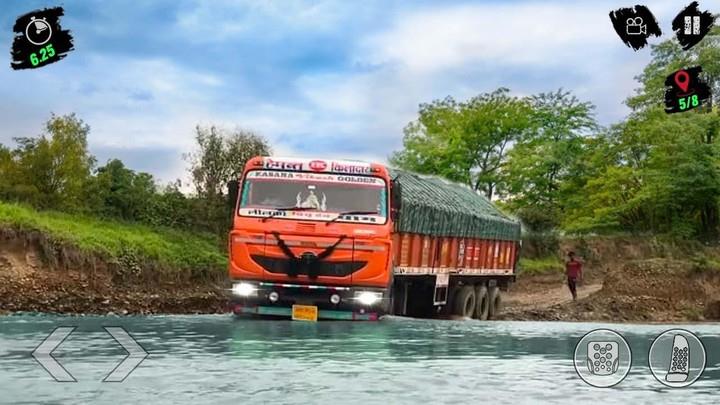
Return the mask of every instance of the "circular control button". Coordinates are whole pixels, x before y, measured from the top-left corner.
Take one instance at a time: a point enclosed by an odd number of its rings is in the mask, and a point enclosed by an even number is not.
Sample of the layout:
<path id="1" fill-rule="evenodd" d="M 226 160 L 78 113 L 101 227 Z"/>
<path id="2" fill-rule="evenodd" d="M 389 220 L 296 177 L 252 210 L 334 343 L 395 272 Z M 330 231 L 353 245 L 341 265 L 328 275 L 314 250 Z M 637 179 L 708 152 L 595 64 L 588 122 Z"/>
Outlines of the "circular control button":
<path id="1" fill-rule="evenodd" d="M 665 386 L 676 388 L 687 387 L 699 379 L 705 369 L 707 360 L 705 347 L 701 340 L 693 333 L 684 329 L 674 329 L 663 332 L 651 344 L 648 357 L 649 366 L 654 377 Z"/>
<path id="2" fill-rule="evenodd" d="M 598 329 L 590 332 L 582 337 L 576 345 L 574 355 L 574 367 L 579 377 L 589 385 L 600 388 L 612 387 L 623 381 L 629 373 L 632 363 L 632 353 L 629 345 L 624 337 L 617 332 L 607 329 Z"/>

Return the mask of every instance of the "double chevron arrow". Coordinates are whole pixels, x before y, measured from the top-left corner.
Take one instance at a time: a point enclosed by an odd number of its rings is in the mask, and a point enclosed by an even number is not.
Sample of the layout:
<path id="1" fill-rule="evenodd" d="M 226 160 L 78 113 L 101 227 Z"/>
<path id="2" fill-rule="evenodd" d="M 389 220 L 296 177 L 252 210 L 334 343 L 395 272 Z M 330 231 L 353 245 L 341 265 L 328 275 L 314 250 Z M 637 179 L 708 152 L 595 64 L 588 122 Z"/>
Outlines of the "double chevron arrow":
<path id="1" fill-rule="evenodd" d="M 32 353 L 33 358 L 58 382 L 77 382 L 77 380 L 54 358 L 52 354 L 72 333 L 77 327 L 57 327 Z M 103 380 L 103 382 L 123 382 L 149 354 L 121 327 L 104 327 L 105 331 L 121 346 L 126 350 L 128 354 Z"/>

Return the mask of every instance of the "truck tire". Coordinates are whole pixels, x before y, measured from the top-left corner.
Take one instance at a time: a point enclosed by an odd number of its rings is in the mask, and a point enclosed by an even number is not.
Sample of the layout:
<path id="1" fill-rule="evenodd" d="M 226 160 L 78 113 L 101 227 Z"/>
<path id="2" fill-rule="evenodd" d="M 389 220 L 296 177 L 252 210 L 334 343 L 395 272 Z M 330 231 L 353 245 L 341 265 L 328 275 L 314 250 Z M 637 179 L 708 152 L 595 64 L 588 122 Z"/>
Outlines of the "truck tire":
<path id="1" fill-rule="evenodd" d="M 473 286 L 463 286 L 459 288 L 459 289 L 455 297 L 454 302 L 454 315 L 470 318 L 472 317 L 475 311 L 476 305 L 476 299 L 475 290 Z"/>
<path id="2" fill-rule="evenodd" d="M 487 287 L 483 284 L 480 284 L 475 287 L 476 303 L 476 307 L 474 315 L 474 318 L 480 320 L 487 320 L 489 315 L 490 302 L 489 295 Z"/>
<path id="3" fill-rule="evenodd" d="M 502 303 L 501 292 L 499 287 L 495 286 L 489 289 L 489 310 L 488 319 L 493 319 L 497 317 L 500 313 L 502 309 Z"/>

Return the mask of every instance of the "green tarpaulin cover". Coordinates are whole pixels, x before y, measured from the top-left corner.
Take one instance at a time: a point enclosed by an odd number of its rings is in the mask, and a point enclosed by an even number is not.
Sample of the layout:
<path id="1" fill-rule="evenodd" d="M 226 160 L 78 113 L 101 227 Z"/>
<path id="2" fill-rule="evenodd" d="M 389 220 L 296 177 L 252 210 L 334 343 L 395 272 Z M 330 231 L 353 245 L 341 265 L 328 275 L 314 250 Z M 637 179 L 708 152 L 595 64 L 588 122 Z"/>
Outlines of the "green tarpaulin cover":
<path id="1" fill-rule="evenodd" d="M 402 186 L 402 206 L 396 228 L 398 232 L 416 233 L 426 235 L 507 240 L 520 240 L 521 227 L 519 221 L 512 219 L 501 212 L 484 196 L 474 191 L 467 186 L 434 176 L 423 175 L 396 169 L 389 169 L 391 175 Z"/>

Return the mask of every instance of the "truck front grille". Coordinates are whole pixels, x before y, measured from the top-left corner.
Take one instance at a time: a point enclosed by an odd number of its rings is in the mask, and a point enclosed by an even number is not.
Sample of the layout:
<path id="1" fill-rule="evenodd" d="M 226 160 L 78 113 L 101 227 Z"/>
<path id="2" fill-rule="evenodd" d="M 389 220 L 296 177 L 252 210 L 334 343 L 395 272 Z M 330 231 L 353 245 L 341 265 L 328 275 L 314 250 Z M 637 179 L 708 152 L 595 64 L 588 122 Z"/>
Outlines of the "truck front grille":
<path id="1" fill-rule="evenodd" d="M 299 266 L 295 270 L 291 266 L 298 266 L 295 262 L 286 258 L 277 258 L 258 255 L 252 255 L 251 258 L 259 265 L 269 272 L 279 274 L 297 274 L 317 276 L 345 277 L 363 268 L 368 263 L 363 261 L 319 261 L 313 264 L 312 273 L 306 266 Z"/>

